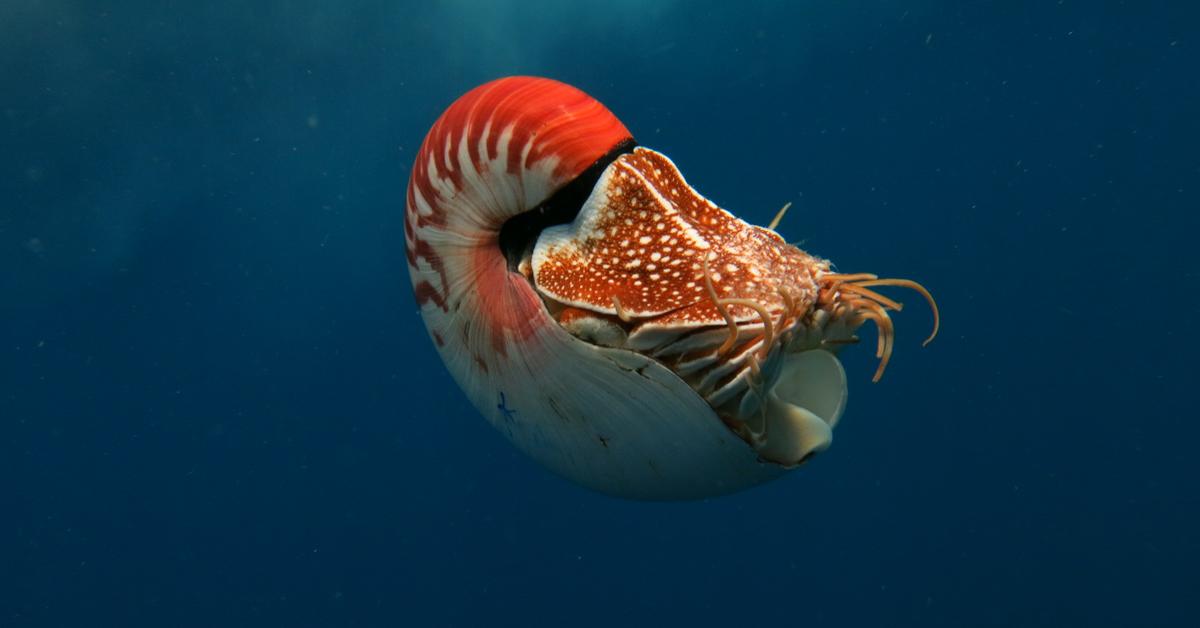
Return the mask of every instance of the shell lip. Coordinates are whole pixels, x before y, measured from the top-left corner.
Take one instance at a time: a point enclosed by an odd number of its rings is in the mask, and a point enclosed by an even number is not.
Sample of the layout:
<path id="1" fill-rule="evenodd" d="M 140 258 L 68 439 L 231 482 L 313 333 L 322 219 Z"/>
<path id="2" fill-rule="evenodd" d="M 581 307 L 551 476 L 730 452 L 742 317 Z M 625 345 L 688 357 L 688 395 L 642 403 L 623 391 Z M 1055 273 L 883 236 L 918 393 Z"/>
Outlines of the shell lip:
<path id="1" fill-rule="evenodd" d="M 548 227 L 571 223 L 576 217 L 606 168 L 622 155 L 633 152 L 638 145 L 632 137 L 618 143 L 577 176 L 535 207 L 510 218 L 501 226 L 498 237 L 498 246 L 505 257 L 509 271 L 518 271 L 522 260 L 528 258 L 540 233 Z"/>

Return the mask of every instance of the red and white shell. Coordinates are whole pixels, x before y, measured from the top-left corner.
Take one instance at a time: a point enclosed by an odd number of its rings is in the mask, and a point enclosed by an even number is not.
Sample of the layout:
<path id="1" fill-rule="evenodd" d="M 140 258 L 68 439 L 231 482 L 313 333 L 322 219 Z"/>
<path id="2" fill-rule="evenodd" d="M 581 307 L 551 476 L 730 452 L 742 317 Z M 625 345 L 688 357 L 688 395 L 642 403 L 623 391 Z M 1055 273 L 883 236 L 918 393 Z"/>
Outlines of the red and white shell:
<path id="1" fill-rule="evenodd" d="M 732 492 L 778 476 L 827 446 L 846 399 L 846 378 L 834 353 L 868 319 L 880 327 L 879 356 L 885 360 L 891 351 L 891 326 L 886 311 L 900 306 L 869 288 L 878 285 L 918 286 L 907 281 L 831 273 L 828 263 L 787 244 L 775 231 L 748 225 L 695 192 L 665 155 L 634 145 L 628 129 L 600 103 L 574 87 L 543 78 L 509 77 L 478 86 L 453 103 L 435 123 L 419 150 L 409 183 L 405 235 L 414 294 L 431 337 L 451 374 L 481 413 L 523 451 L 565 477 L 612 495 L 649 499 L 687 499 Z"/>

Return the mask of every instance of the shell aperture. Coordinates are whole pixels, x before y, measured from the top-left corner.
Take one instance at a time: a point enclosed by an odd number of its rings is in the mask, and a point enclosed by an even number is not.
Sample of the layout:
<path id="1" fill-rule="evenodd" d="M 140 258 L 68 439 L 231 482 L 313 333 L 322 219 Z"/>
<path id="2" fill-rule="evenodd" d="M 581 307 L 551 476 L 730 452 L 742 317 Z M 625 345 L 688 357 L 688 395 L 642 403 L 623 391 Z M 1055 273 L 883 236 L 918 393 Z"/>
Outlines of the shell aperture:
<path id="1" fill-rule="evenodd" d="M 866 319 L 826 295 L 827 308 L 818 307 L 824 276 L 831 275 L 829 262 L 812 256 L 791 245 L 773 231 L 747 224 L 709 201 L 690 186 L 667 156 L 639 147 L 607 167 L 573 224 L 548 228 L 538 240 L 531 259 L 531 279 L 561 325 L 571 333 L 588 341 L 647 354 L 668 366 L 710 404 L 729 427 L 747 441 L 765 461 L 791 467 L 828 446 L 847 397 L 845 374 L 833 354 L 843 345 L 855 341 L 854 332 Z"/>

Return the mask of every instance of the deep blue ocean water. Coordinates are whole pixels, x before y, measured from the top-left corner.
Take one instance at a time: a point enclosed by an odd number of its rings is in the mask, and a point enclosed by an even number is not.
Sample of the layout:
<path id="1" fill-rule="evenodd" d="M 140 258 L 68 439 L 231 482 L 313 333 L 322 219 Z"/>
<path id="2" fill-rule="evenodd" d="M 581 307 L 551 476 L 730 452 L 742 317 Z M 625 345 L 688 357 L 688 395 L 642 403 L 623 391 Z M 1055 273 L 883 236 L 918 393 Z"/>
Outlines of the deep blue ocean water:
<path id="1" fill-rule="evenodd" d="M 1190 2 L 664 2 L 237 2 L 6 0 L 0 4 L 0 626 L 1194 626 L 1200 624 L 1200 476 L 1196 411 L 1200 154 L 1197 10 Z M 930 319 L 920 306 L 896 315 L 897 351 L 882 383 L 871 385 L 871 344 L 845 352 L 851 400 L 831 450 L 785 479 L 733 496 L 693 503 L 637 503 L 601 496 L 559 479 L 521 455 L 479 417 L 444 370 L 416 312 L 403 255 L 403 195 L 415 149 L 440 111 L 467 88 L 506 74 L 544 74 L 583 87 L 619 115 L 641 143 L 669 154 L 699 191 L 748 220 L 764 225 L 785 201 L 795 202 L 780 230 L 845 269 L 916 278 L 935 292 L 944 314 L 941 337 L 921 350 Z"/>

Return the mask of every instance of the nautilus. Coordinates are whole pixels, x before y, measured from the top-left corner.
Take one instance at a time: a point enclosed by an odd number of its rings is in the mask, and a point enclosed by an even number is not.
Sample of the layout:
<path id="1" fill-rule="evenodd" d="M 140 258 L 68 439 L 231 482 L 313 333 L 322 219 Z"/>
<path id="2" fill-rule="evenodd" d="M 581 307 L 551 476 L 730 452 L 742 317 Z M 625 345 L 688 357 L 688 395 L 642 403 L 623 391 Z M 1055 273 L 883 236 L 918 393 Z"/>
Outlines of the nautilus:
<path id="1" fill-rule="evenodd" d="M 877 329 L 878 380 L 892 355 L 894 330 L 889 313 L 902 307 L 878 289 L 889 286 L 913 289 L 929 301 L 937 334 L 937 308 L 927 290 L 913 281 L 834 271 L 830 262 L 787 243 L 773 228 L 750 225 L 700 195 L 667 156 L 638 144 L 614 114 L 580 89 L 545 78 L 508 77 L 477 86 L 450 105 L 431 127 L 415 158 L 408 187 L 405 238 L 414 295 L 429 334 L 450 374 L 484 417 L 522 451 L 564 477 L 603 493 L 637 499 L 694 499 L 734 492 L 782 476 L 827 447 L 847 402 L 847 377 L 836 353 L 858 341 L 857 330 L 870 321 Z"/>

